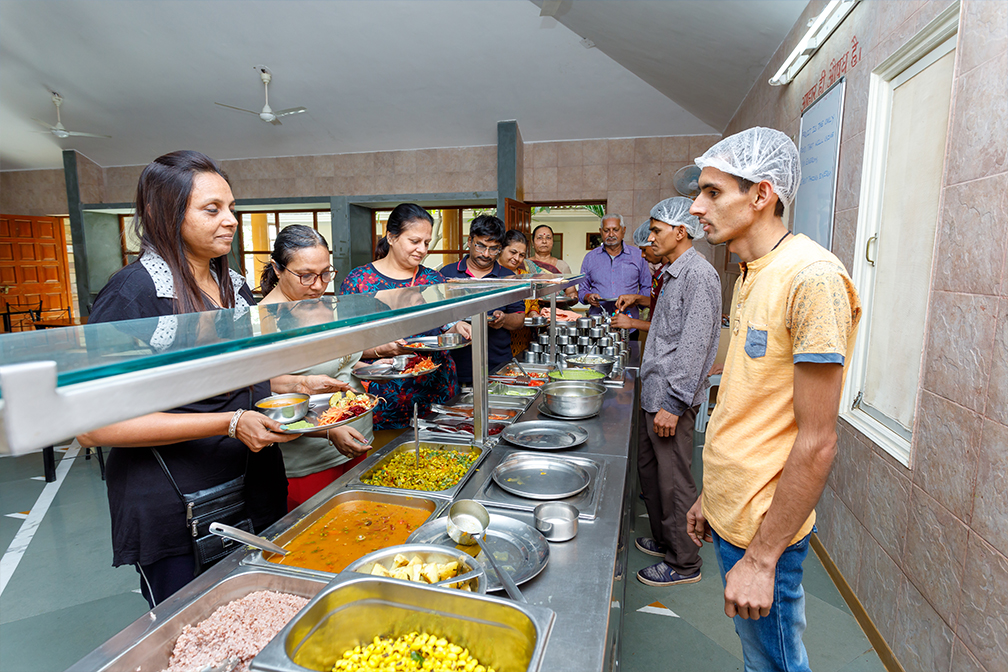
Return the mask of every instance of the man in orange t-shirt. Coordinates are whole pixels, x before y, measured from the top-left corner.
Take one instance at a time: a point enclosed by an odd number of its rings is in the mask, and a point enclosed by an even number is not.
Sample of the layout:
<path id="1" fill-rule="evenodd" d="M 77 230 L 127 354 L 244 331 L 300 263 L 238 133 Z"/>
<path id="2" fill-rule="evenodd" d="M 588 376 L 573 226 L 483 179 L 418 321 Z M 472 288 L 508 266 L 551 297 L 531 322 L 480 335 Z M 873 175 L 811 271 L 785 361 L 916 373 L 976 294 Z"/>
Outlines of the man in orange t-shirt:
<path id="1" fill-rule="evenodd" d="M 698 160 L 701 193 L 689 211 L 701 221 L 709 243 L 723 243 L 743 261 L 731 304 L 731 338 L 716 407 L 707 430 L 703 458 L 703 491 L 687 515 L 688 533 L 699 547 L 703 540 L 713 541 L 724 583 L 724 607 L 742 641 L 746 670 L 809 670 L 808 659 L 802 640 L 805 623 L 802 565 L 815 519 L 814 508 L 826 483 L 837 448 L 835 428 L 846 367 L 852 354 L 861 307 L 854 285 L 837 257 L 802 235 L 792 236 L 782 219 L 784 205 L 792 201 L 800 182 L 799 155 L 793 142 L 780 131 L 755 127 L 720 141 Z"/>

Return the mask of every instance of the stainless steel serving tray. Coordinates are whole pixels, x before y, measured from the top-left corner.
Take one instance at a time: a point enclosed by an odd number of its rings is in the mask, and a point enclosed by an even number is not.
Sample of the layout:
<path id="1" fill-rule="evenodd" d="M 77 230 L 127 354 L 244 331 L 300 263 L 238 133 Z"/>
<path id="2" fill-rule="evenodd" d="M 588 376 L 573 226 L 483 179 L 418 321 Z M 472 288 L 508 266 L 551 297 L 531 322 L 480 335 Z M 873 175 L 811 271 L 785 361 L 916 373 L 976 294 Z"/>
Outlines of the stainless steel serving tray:
<path id="1" fill-rule="evenodd" d="M 577 424 L 567 421 L 543 420 L 531 420 L 514 423 L 504 429 L 501 433 L 501 438 L 509 443 L 522 448 L 533 450 L 560 450 L 574 448 L 587 442 L 589 435 L 587 430 Z"/>
<path id="2" fill-rule="evenodd" d="M 454 498 L 465 484 L 473 472 L 477 470 L 490 451 L 489 447 L 483 448 L 467 443 L 463 443 L 464 439 L 453 441 L 449 438 L 438 437 L 432 440 L 422 439 L 422 443 L 430 445 L 439 445 L 451 450 L 459 450 L 479 453 L 478 457 L 459 481 L 450 488 L 438 491 L 426 491 L 401 488 L 394 488 L 366 483 L 362 480 L 370 474 L 379 466 L 396 455 L 414 450 L 412 436 L 402 436 L 397 442 L 376 451 L 359 465 L 354 476 L 346 483 L 346 487 L 360 489 L 424 497 L 433 496 L 450 500 Z"/>
<path id="3" fill-rule="evenodd" d="M 608 462 L 603 458 L 596 457 L 592 459 L 565 454 L 563 459 L 579 464 L 588 472 L 590 479 L 588 487 L 576 495 L 560 500 L 573 505 L 579 509 L 579 519 L 583 521 L 593 521 L 598 517 L 601 504 L 601 494 L 604 488 Z M 498 486 L 491 477 L 487 477 L 471 497 L 486 506 L 532 513 L 540 502 L 511 494 Z M 484 467 L 491 472 L 501 463 L 516 455 L 530 455 L 527 452 L 510 448 L 498 447 Z"/>
<path id="4" fill-rule="evenodd" d="M 523 410 L 529 406 L 538 395 L 538 388 L 521 388 L 536 390 L 535 394 L 525 396 L 521 395 L 515 395 L 497 394 L 492 391 L 497 388 L 502 390 L 507 386 L 497 383 L 491 383 L 490 387 L 491 392 L 488 396 L 488 400 L 491 407 L 510 408 Z M 458 397 L 457 404 L 473 405 L 473 396 L 471 391 Z"/>
<path id="5" fill-rule="evenodd" d="M 483 595 L 475 595 L 348 573 L 338 576 L 293 620 L 264 649 L 252 662 L 250 669 L 259 672 L 290 672 L 304 669 L 329 672 L 345 650 L 372 641 L 376 635 L 397 637 L 413 631 L 427 631 L 464 647 L 484 665 L 506 672 L 533 672 L 540 669 L 555 617 L 554 612 L 546 608 Z"/>
<path id="6" fill-rule="evenodd" d="M 448 499 L 433 496 L 429 493 L 415 493 L 382 491 L 352 487 L 339 492 L 272 539 L 274 543 L 283 546 L 307 529 L 342 503 L 359 500 L 389 503 L 425 509 L 429 511 L 428 522 L 445 510 L 450 503 Z M 333 573 L 270 562 L 268 558 L 275 556 L 272 553 L 256 550 L 251 552 L 242 559 L 241 563 L 245 565 L 270 568 L 275 571 L 317 577 L 325 581 L 331 580 Z"/>
<path id="7" fill-rule="evenodd" d="M 219 607 L 259 590 L 270 590 L 312 598 L 326 586 L 328 579 L 308 576 L 298 576 L 265 568 L 244 567 L 238 569 L 191 600 L 182 604 L 171 598 L 142 617 L 69 668 L 71 672 L 113 671 L 132 672 L 158 672 L 168 667 L 169 659 L 178 637 L 186 625 L 195 625 L 209 616 Z"/>
<path id="8" fill-rule="evenodd" d="M 549 558 L 549 543 L 540 532 L 528 524 L 500 513 L 490 512 L 490 524 L 486 530 L 484 542 L 503 571 L 507 571 L 518 585 L 527 582 L 539 574 L 545 567 Z M 411 534 L 408 543 L 421 543 L 458 548 L 457 544 L 449 536 L 447 530 L 447 517 L 443 516 L 426 523 Z M 502 590 L 502 585 L 494 572 L 487 572 L 487 592 Z M 481 551 L 475 557 L 486 566 L 490 564 Z"/>
<path id="9" fill-rule="evenodd" d="M 578 494 L 587 488 L 590 482 L 590 475 L 584 467 L 576 462 L 560 457 L 524 453 L 526 454 L 513 454 L 499 464 L 492 472 L 493 481 L 502 489 L 514 495 L 535 500 L 562 500 Z"/>

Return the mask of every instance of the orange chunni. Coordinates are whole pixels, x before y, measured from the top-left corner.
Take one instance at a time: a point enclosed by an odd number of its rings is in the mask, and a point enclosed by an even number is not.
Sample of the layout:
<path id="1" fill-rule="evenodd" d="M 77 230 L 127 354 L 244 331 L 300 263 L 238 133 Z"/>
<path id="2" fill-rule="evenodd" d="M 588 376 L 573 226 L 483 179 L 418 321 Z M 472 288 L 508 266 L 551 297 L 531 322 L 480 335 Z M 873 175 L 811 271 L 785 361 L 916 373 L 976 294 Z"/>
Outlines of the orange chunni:
<path id="1" fill-rule="evenodd" d="M 388 503 L 358 500 L 340 503 L 283 547 L 290 552 L 285 556 L 274 555 L 268 558 L 270 562 L 333 573 L 341 571 L 353 561 L 373 551 L 404 543 L 411 532 L 421 526 L 431 513 L 424 509 Z"/>

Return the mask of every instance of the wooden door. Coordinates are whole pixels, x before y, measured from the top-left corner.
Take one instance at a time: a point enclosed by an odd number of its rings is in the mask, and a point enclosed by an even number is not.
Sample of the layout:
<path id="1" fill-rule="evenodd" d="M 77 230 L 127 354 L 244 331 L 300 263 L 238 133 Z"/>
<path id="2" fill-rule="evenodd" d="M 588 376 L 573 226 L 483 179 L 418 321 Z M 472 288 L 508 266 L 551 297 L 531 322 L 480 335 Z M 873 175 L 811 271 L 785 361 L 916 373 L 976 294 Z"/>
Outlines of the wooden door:
<path id="1" fill-rule="evenodd" d="M 29 307 L 34 311 L 41 303 L 42 317 L 71 316 L 66 246 L 62 223 L 58 218 L 0 215 L 0 313 L 6 313 L 9 303 L 11 312 L 11 330 L 18 331 L 32 328 L 31 315 L 25 312 Z"/>
<path id="2" fill-rule="evenodd" d="M 518 230 L 525 234 L 527 238 L 530 238 L 531 230 L 531 206 L 519 201 L 505 198 L 505 225 L 507 230 Z"/>

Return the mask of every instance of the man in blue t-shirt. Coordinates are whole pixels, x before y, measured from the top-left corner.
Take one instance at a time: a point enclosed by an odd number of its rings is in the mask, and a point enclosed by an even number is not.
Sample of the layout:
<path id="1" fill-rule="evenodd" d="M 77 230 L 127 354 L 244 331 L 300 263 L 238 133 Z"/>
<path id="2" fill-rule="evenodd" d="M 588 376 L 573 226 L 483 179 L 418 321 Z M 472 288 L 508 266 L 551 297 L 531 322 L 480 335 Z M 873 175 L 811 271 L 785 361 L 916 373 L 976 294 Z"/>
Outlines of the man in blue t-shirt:
<path id="1" fill-rule="evenodd" d="M 502 249 L 506 225 L 498 218 L 491 215 L 480 215 L 471 223 L 468 241 L 469 254 L 458 262 L 447 264 L 439 270 L 445 278 L 479 279 L 484 278 L 500 278 L 514 275 L 512 271 L 495 262 Z M 505 306 L 488 314 L 488 330 L 487 347 L 488 367 L 491 372 L 512 358 L 510 333 L 524 326 L 524 302 L 516 302 Z M 455 361 L 460 384 L 472 384 L 472 358 L 471 347 L 450 351 Z"/>

